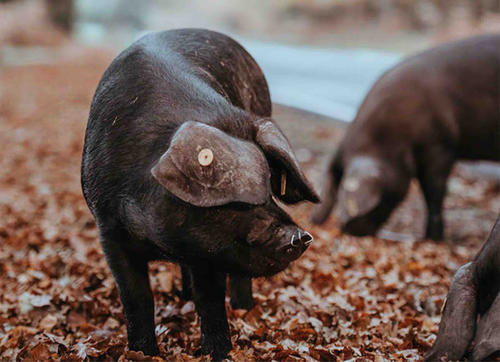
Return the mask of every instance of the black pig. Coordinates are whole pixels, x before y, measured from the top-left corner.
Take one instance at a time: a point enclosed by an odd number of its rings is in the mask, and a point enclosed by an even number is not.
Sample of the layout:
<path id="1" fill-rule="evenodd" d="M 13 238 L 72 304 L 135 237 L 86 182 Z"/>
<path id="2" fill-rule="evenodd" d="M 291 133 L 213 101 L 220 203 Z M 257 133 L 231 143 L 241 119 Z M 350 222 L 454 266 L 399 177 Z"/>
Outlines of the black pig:
<path id="1" fill-rule="evenodd" d="M 151 355 L 159 354 L 154 329 L 154 304 L 148 277 L 148 261 L 161 259 L 177 262 L 189 270 L 195 305 L 200 319 L 202 334 L 201 352 L 217 359 L 223 358 L 232 347 L 224 304 L 226 274 L 232 274 L 235 289 L 238 280 L 244 280 L 243 292 L 247 292 L 249 277 L 274 275 L 303 253 L 312 240 L 311 236 L 299 228 L 286 213 L 277 206 L 272 195 L 286 203 L 295 203 L 305 200 L 316 202 L 318 197 L 304 176 L 286 138 L 271 119 L 271 102 L 266 80 L 252 57 L 235 41 L 219 33 L 197 29 L 182 29 L 146 35 L 118 56 L 104 73 L 92 102 L 85 140 L 82 165 L 82 186 L 86 201 L 96 220 L 103 250 L 118 287 L 126 318 L 129 347 Z"/>
<path id="2" fill-rule="evenodd" d="M 453 279 L 444 308 L 437 338 L 433 346 L 426 355 L 426 360 L 430 361 L 441 360 L 446 356 L 447 360 L 463 360 L 471 342 L 474 341 L 474 346 L 472 350 L 472 361 L 483 360 L 500 351 L 500 217 L 498 217 L 490 236 L 473 261 L 462 266 L 456 273 Z M 478 323 L 477 316 L 481 316 Z"/>
<path id="3" fill-rule="evenodd" d="M 414 176 L 419 180 L 427 205 L 427 218 L 426 237 L 435 240 L 443 239 L 442 205 L 446 190 L 446 182 L 452 166 L 457 159 L 475 159 L 500 160 L 500 98 L 499 94 L 500 70 L 500 34 L 480 36 L 439 46 L 408 58 L 381 76 L 367 95 L 330 164 L 326 177 L 327 181 L 322 195 L 323 203 L 314 211 L 313 222 L 323 224 L 336 202 L 339 208 L 339 219 L 344 231 L 354 235 L 373 235 L 406 195 L 411 180 Z"/>

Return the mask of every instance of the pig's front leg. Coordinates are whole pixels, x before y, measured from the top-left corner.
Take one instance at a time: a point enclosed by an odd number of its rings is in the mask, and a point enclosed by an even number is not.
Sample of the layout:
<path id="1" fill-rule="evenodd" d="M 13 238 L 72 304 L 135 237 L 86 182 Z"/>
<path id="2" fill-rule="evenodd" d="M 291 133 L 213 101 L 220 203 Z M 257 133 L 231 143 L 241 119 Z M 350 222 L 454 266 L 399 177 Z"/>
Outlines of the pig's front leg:
<path id="1" fill-rule="evenodd" d="M 193 296 L 200 322 L 202 336 L 201 351 L 202 354 L 210 354 L 214 360 L 222 360 L 232 348 L 225 306 L 226 274 L 215 271 L 208 267 L 192 267 L 191 270 L 193 285 Z"/>
<path id="2" fill-rule="evenodd" d="M 109 266 L 111 270 L 118 288 L 126 320 L 129 349 L 143 352 L 147 355 L 159 355 L 159 350 L 157 344 L 155 335 L 154 314 L 154 301 L 149 281 L 147 260 L 139 255 L 131 255 L 123 251 L 119 243 L 126 240 L 116 240 L 125 237 L 123 233 L 109 232 L 105 233 L 101 232 L 101 242 Z"/>
<path id="3" fill-rule="evenodd" d="M 252 279 L 249 277 L 243 277 L 236 275 L 230 275 L 230 301 L 232 309 L 244 309 L 249 310 L 253 308 L 255 304 L 252 294 Z"/>
<path id="4" fill-rule="evenodd" d="M 185 265 L 181 265 L 181 271 L 182 285 L 181 298 L 186 301 L 192 300 L 193 296 L 192 295 L 192 278 L 191 271 L 189 267 Z"/>

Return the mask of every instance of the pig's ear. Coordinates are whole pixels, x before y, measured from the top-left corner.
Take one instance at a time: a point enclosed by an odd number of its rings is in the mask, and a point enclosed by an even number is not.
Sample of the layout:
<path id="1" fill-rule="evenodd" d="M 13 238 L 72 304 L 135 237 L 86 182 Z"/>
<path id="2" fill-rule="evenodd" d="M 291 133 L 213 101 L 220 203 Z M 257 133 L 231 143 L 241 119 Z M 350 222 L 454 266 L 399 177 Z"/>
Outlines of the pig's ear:
<path id="1" fill-rule="evenodd" d="M 281 200 L 287 203 L 295 203 L 307 200 L 313 202 L 319 202 L 318 196 L 303 173 L 287 139 L 281 131 L 273 121 L 269 119 L 260 119 L 255 122 L 256 129 L 255 140 L 264 152 L 271 169 L 271 187 L 274 195 Z"/>
<path id="2" fill-rule="evenodd" d="M 453 278 L 447 298 L 445 302 L 438 333 L 435 343 L 425 356 L 425 361 L 440 361 L 444 356 L 448 360 L 462 360 L 475 333 L 476 327 L 476 321 L 477 291 L 474 279 L 474 263 L 468 263 L 460 268 Z"/>
<path id="3" fill-rule="evenodd" d="M 234 138 L 218 129 L 199 122 L 186 122 L 175 132 L 168 149 L 161 157 L 151 171 L 154 178 L 171 193 L 180 199 L 195 206 L 204 207 L 220 206 L 232 202 L 242 202 L 256 205 L 263 204 L 267 201 L 270 195 L 270 171 L 266 160 L 261 150 L 252 143 Z"/>
<path id="4" fill-rule="evenodd" d="M 364 216 L 377 207 L 382 200 L 382 196 L 381 171 L 378 164 L 370 158 L 366 157 L 357 157 L 352 160 L 345 173 L 341 181 L 337 198 L 339 209 L 339 215 L 341 223 L 345 223 L 354 218 Z"/>

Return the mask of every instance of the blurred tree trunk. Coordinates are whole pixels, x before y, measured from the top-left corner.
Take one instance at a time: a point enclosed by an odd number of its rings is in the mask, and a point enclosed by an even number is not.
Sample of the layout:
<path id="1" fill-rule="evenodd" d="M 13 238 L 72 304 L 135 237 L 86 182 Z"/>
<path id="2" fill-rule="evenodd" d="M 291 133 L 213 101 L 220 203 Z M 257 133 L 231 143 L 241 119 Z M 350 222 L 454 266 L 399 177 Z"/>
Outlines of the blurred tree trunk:
<path id="1" fill-rule="evenodd" d="M 472 18 L 474 23 L 478 24 L 483 16 L 484 12 L 484 6 L 482 1 L 481 0 L 477 0 L 475 1 L 471 1 L 471 6 Z"/>
<path id="2" fill-rule="evenodd" d="M 453 0 L 436 0 L 435 4 L 438 11 L 441 19 L 441 23 L 438 25 L 442 28 L 446 28 L 449 26 L 450 22 L 450 15 L 453 4 L 452 3 Z"/>
<path id="3" fill-rule="evenodd" d="M 400 13 L 403 17 L 407 19 L 407 23 L 411 26 L 412 29 L 417 30 L 423 30 L 425 27 L 425 25 L 421 18 L 417 8 L 417 1 L 413 0 L 393 0 L 393 5 Z"/>
<path id="4" fill-rule="evenodd" d="M 45 0 L 50 20 L 59 28 L 64 31 L 68 33 L 72 31 L 74 22 L 74 7 L 73 0 Z"/>

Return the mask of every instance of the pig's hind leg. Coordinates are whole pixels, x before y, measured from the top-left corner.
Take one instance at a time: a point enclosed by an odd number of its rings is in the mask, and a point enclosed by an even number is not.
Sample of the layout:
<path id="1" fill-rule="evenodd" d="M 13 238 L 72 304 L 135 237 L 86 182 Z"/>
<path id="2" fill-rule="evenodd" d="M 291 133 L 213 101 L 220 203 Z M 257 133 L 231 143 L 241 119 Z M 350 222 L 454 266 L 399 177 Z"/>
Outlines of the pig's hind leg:
<path id="1" fill-rule="evenodd" d="M 218 272 L 207 266 L 197 266 L 191 268 L 193 287 L 193 295 L 196 308 L 200 321 L 202 335 L 201 354 L 210 354 L 214 360 L 223 360 L 232 347 L 225 307 L 226 273 Z"/>
<path id="2" fill-rule="evenodd" d="M 129 253 L 124 250 L 122 245 L 128 242 L 126 233 L 114 230 L 107 231 L 100 229 L 100 236 L 102 247 L 118 288 L 126 320 L 129 348 L 132 350 L 141 351 L 148 355 L 158 355 L 159 351 L 155 336 L 154 313 L 154 300 L 149 281 L 148 272 L 148 260 L 137 253 Z"/>
<path id="3" fill-rule="evenodd" d="M 454 157 L 448 150 L 443 147 L 434 147 L 430 146 L 421 154 L 417 156 L 418 161 L 417 166 L 417 175 L 422 191 L 424 195 L 427 207 L 427 221 L 425 238 L 438 241 L 443 239 L 443 234 L 444 228 L 443 223 L 442 208 L 443 202 L 446 192 L 447 184 L 447 180 L 453 164 Z"/>
<path id="4" fill-rule="evenodd" d="M 244 309 L 249 310 L 253 308 L 255 304 L 252 293 L 252 279 L 249 277 L 244 277 L 236 275 L 229 275 L 230 285 L 230 301 L 232 309 Z"/>

